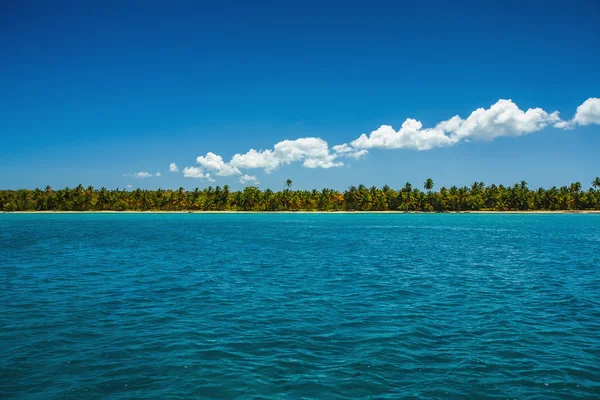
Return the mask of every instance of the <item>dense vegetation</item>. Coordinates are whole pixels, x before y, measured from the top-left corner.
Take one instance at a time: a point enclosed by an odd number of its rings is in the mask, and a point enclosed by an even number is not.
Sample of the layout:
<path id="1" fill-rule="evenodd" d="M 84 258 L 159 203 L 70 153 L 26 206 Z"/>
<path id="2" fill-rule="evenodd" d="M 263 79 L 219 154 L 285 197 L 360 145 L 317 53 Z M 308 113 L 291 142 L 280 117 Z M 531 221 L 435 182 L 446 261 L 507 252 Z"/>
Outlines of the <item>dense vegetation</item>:
<path id="1" fill-rule="evenodd" d="M 578 182 L 558 188 L 530 190 L 525 181 L 510 187 L 492 185 L 487 186 L 482 182 L 475 182 L 469 187 L 442 188 L 433 192 L 434 182 L 428 178 L 421 191 L 407 182 L 401 189 L 393 189 L 386 185 L 381 188 L 360 186 L 352 186 L 342 192 L 330 189 L 316 190 L 292 190 L 292 181 L 287 179 L 284 190 L 275 192 L 268 189 L 263 191 L 251 185 L 240 191 L 231 191 L 227 185 L 186 191 L 182 188 L 175 190 L 115 190 L 78 187 L 55 190 L 48 186 L 43 190 L 0 190 L 0 211 L 46 211 L 159 210 L 170 211 L 193 210 L 216 211 L 232 210 L 247 211 L 296 211 L 300 210 L 331 211 L 341 210 L 346 211 L 433 211 L 437 212 L 483 210 L 500 211 L 555 210 L 600 210 L 600 178 L 596 177 L 588 191 L 582 191 L 582 185 Z"/>

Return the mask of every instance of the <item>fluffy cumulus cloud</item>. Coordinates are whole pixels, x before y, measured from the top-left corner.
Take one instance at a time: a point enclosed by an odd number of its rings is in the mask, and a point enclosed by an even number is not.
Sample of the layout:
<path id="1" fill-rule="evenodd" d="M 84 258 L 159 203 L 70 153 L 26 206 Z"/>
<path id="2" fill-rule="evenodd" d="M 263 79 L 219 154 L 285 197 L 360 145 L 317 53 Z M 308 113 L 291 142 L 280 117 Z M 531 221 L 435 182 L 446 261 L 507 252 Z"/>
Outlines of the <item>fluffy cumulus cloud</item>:
<path id="1" fill-rule="evenodd" d="M 356 149 L 350 146 L 346 143 L 340 145 L 336 145 L 332 147 L 337 156 L 354 158 L 359 159 L 367 154 L 368 154 L 368 150 L 364 149 Z"/>
<path id="2" fill-rule="evenodd" d="M 154 175 L 157 177 L 161 177 L 161 173 L 159 172 L 158 172 Z"/>
<path id="3" fill-rule="evenodd" d="M 421 122 L 410 118 L 406 120 L 398 131 L 388 125 L 383 125 L 369 135 L 363 134 L 351 143 L 352 147 L 359 149 L 364 148 L 372 148 L 428 150 L 440 147 L 451 146 L 465 140 L 482 140 L 489 141 L 502 136 L 519 136 L 536 132 L 550 126 L 557 126 L 561 121 L 558 112 L 549 113 L 540 108 L 531 108 L 525 111 L 521 110 L 512 100 L 500 100 L 487 109 L 481 108 L 473 111 L 465 120 L 458 115 L 439 123 L 434 128 L 424 128 Z"/>
<path id="4" fill-rule="evenodd" d="M 577 108 L 576 114 L 573 120 L 575 124 L 580 125 L 584 125 L 596 124 L 600 125 L 600 98 L 590 98 Z"/>
<path id="5" fill-rule="evenodd" d="M 185 167 L 182 172 L 183 172 L 184 177 L 190 178 L 205 179 L 209 181 L 215 181 L 212 178 L 210 173 L 206 173 L 201 169 L 203 168 L 193 167 Z"/>
<path id="6" fill-rule="evenodd" d="M 435 147 L 449 146 L 455 143 L 455 140 L 445 135 L 443 129 L 423 129 L 420 121 L 408 118 L 397 132 L 392 126 L 387 125 L 383 125 L 368 136 L 364 133 L 357 139 L 351 142 L 351 146 L 356 149 L 384 148 L 391 149 L 397 149 L 402 148 L 418 150 L 428 150 Z"/>
<path id="7" fill-rule="evenodd" d="M 240 175 L 239 182 L 242 184 L 251 184 L 256 185 L 260 183 L 255 176 L 245 174 L 241 176 Z"/>
<path id="8" fill-rule="evenodd" d="M 210 171 L 214 171 L 216 175 L 223 176 L 230 176 L 242 173 L 236 167 L 231 165 L 224 162 L 222 157 L 211 152 L 207 152 L 206 156 L 198 156 L 196 162 L 205 168 Z"/>
<path id="9" fill-rule="evenodd" d="M 436 129 L 449 133 L 456 142 L 465 139 L 492 140 L 498 137 L 505 136 L 519 136 L 536 132 L 561 121 L 558 112 L 549 113 L 540 108 L 531 108 L 526 111 L 521 110 L 515 103 L 510 100 L 500 100 L 488 109 L 480 108 L 472 112 L 468 118 L 464 120 L 457 116 L 454 117 L 437 125 Z"/>
<path id="10" fill-rule="evenodd" d="M 257 151 L 253 149 L 244 154 L 237 154 L 232 157 L 230 164 L 234 167 L 240 169 L 249 169 L 260 168 L 269 173 L 284 165 L 290 164 L 294 162 L 302 162 L 302 165 L 307 168 L 329 168 L 343 166 L 342 162 L 336 161 L 337 155 L 330 153 L 327 142 L 322 139 L 313 137 L 307 137 L 294 140 L 285 140 L 276 144 L 272 150 Z"/>
<path id="11" fill-rule="evenodd" d="M 209 152 L 204 156 L 197 157 L 196 161 L 201 167 L 187 167 L 183 170 L 186 177 L 204 177 L 213 173 L 217 176 L 224 176 L 243 175 L 241 169 L 262 169 L 269 174 L 281 166 L 300 161 L 305 168 L 330 168 L 343 166 L 343 162 L 337 160 L 340 154 L 330 152 L 327 142 L 319 138 L 309 137 L 292 140 L 284 140 L 274 145 L 273 149 L 261 150 L 250 149 L 247 153 L 235 154 L 228 163 L 219 155 Z M 240 178 L 241 183 L 251 182 L 253 177 L 245 175 Z"/>
<path id="12" fill-rule="evenodd" d="M 457 115 L 447 120 L 442 121 L 431 127 L 424 127 L 421 121 L 407 117 L 398 131 L 389 125 L 383 125 L 369 134 L 363 134 L 351 142 L 335 145 L 330 148 L 326 141 L 317 137 L 308 137 L 291 140 L 284 140 L 275 144 L 272 149 L 260 150 L 251 149 L 245 153 L 235 154 L 228 163 L 219 155 L 209 152 L 204 156 L 199 156 L 196 161 L 199 167 L 187 167 L 183 169 L 184 176 L 212 180 L 211 174 L 224 177 L 238 175 L 241 183 L 257 183 L 256 177 L 243 173 L 247 169 L 262 169 L 269 174 L 282 166 L 299 162 L 304 168 L 331 168 L 343 166 L 342 158 L 359 159 L 367 155 L 369 149 L 407 149 L 424 151 L 435 148 L 446 147 L 473 140 L 490 141 L 500 137 L 516 137 L 533 133 L 549 127 L 564 129 L 571 129 L 581 125 L 600 124 L 600 98 L 590 98 L 577 108 L 575 116 L 570 120 L 562 120 L 557 111 L 548 112 L 540 108 L 521 109 L 511 100 L 500 100 L 488 108 L 480 108 L 472 112 L 464 119 Z M 170 166 L 170 171 L 178 171 L 178 167 L 173 162 Z"/>
<path id="13" fill-rule="evenodd" d="M 235 154 L 229 163 L 237 168 L 252 169 L 260 168 L 264 169 L 268 172 L 271 172 L 279 166 L 279 162 L 273 154 L 272 150 L 257 151 L 251 148 L 246 154 Z"/>
<path id="14" fill-rule="evenodd" d="M 175 164 L 177 163 L 171 163 L 169 166 L 169 171 L 172 172 L 177 172 L 179 171 L 179 167 Z"/>

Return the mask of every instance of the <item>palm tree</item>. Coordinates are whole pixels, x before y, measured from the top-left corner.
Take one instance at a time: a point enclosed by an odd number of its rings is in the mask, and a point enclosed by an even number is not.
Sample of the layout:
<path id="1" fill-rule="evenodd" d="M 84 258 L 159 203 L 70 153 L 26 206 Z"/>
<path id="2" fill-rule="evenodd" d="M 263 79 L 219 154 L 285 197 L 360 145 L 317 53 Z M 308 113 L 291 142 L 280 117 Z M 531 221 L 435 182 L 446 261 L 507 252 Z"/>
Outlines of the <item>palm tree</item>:
<path id="1" fill-rule="evenodd" d="M 287 189 L 291 189 L 292 185 L 292 183 L 293 183 L 291 179 L 287 179 L 285 182 L 285 185 Z"/>
<path id="2" fill-rule="evenodd" d="M 428 177 L 424 184 L 424 189 L 428 191 L 429 192 L 433 189 L 434 185 L 434 183 L 432 179 Z"/>
<path id="3" fill-rule="evenodd" d="M 355 186 L 351 186 L 344 192 L 343 197 L 343 201 L 345 202 L 346 208 L 347 210 L 351 211 L 356 210 L 358 203 L 358 198 L 359 198 L 357 189 Z"/>
<path id="4" fill-rule="evenodd" d="M 583 192 L 581 183 L 577 182 L 558 188 L 529 190 L 525 181 L 507 187 L 491 185 L 487 188 L 483 182 L 475 182 L 469 187 L 441 187 L 438 192 L 433 192 L 433 182 L 429 179 L 423 184 L 427 193 L 414 188 L 408 183 L 397 192 L 386 185 L 380 188 L 362 185 L 349 187 L 344 193 L 331 189 L 291 191 L 292 180 L 286 180 L 286 188 L 278 192 L 253 188 L 231 193 L 228 186 L 185 191 L 183 187 L 176 190 L 161 190 L 152 191 L 139 189 L 131 190 L 84 187 L 66 188 L 55 191 L 49 186 L 42 190 L 0 190 L 0 211 L 39 210 L 89 211 L 96 210 L 180 210 L 188 209 L 268 211 L 291 210 L 350 210 L 373 211 L 395 210 L 444 211 L 478 210 L 482 209 L 502 211 L 507 210 L 579 210 L 600 209 L 600 178 L 594 178 L 590 190 Z"/>
<path id="5" fill-rule="evenodd" d="M 44 191 L 45 193 L 46 202 L 45 207 L 48 210 L 53 210 L 54 208 L 53 190 L 51 186 L 47 185 Z"/>
<path id="6" fill-rule="evenodd" d="M 362 211 L 370 211 L 372 203 L 372 198 L 371 198 L 369 190 L 362 184 L 358 186 L 358 197 L 359 209 Z"/>
<path id="7" fill-rule="evenodd" d="M 527 188 L 527 182 L 523 180 L 519 183 L 521 184 L 519 185 L 522 190 L 526 190 Z"/>
<path id="8" fill-rule="evenodd" d="M 427 178 L 427 179 L 424 184 L 424 188 L 427 192 L 427 199 L 426 203 L 423 208 L 427 211 L 431 211 L 433 210 L 432 199 L 432 190 L 434 186 L 434 182 L 431 178 Z"/>
<path id="9" fill-rule="evenodd" d="M 408 211 L 412 198 L 411 193 L 412 195 L 412 187 L 411 183 L 407 182 L 406 182 L 404 187 L 401 191 L 402 195 L 402 199 L 401 199 L 405 209 L 405 211 Z"/>
<path id="10" fill-rule="evenodd" d="M 266 189 L 263 193 L 263 209 L 267 211 L 277 211 L 278 207 L 278 205 L 274 192 L 270 189 Z"/>
<path id="11" fill-rule="evenodd" d="M 221 210 L 225 210 L 229 207 L 230 199 L 231 191 L 230 193 L 230 188 L 228 185 L 224 185 L 219 200 L 219 202 Z"/>
<path id="12" fill-rule="evenodd" d="M 572 193 L 572 203 L 575 209 L 580 209 L 580 194 L 581 188 L 582 186 L 580 182 L 576 182 L 571 184 L 569 189 Z"/>

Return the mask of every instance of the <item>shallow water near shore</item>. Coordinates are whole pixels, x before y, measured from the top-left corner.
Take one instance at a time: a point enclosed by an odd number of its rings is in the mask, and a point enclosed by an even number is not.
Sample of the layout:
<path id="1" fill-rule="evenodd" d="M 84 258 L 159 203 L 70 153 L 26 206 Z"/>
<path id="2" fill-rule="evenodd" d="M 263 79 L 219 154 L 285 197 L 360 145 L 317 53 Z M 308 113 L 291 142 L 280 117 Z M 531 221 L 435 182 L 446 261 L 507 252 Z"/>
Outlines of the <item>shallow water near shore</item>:
<path id="1" fill-rule="evenodd" d="M 357 398 L 499 398 L 592 399 L 600 397 L 600 215 L 424 214 L 82 214 L 0 214 L 0 398 L 38 399 L 133 398 L 165 399 L 296 398 L 344 399 Z"/>

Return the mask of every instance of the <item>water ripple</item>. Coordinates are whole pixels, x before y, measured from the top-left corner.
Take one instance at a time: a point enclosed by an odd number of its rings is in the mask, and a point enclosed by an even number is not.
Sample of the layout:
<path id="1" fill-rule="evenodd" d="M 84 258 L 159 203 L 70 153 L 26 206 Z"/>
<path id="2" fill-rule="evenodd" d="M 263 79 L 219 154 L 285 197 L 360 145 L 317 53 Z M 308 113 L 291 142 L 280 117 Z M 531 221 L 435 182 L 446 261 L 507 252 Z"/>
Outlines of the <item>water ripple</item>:
<path id="1" fill-rule="evenodd" d="M 0 398 L 38 399 L 45 398 L 251 399 L 460 398 L 600 399 L 600 215 L 311 215 L 91 214 L 69 215 L 1 215 L 0 223 Z"/>

